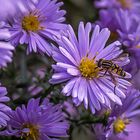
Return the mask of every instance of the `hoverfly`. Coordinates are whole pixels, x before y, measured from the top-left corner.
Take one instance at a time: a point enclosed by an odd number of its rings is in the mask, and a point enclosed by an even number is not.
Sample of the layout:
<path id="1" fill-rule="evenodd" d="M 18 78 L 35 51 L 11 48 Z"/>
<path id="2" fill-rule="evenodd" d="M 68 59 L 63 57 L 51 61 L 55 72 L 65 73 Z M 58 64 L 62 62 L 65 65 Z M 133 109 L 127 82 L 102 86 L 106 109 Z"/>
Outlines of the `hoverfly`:
<path id="1" fill-rule="evenodd" d="M 106 75 L 108 72 L 115 86 L 114 89 L 114 92 L 117 85 L 117 82 L 115 76 L 114 77 L 113 73 L 116 74 L 121 77 L 125 78 L 126 74 L 126 72 L 122 69 L 124 68 L 122 68 L 117 64 L 113 62 L 115 60 L 111 60 L 99 59 L 97 62 L 97 67 L 101 69 L 100 71 L 105 71 L 105 72 L 102 77 Z M 126 55 L 127 55 L 128 58 L 128 54 L 125 54 L 124 53 L 125 56 L 124 56 L 117 58 L 121 60 L 120 61 L 124 60 L 126 57 Z"/>
<path id="2" fill-rule="evenodd" d="M 116 64 L 111 60 L 99 59 L 98 63 L 97 61 L 97 66 L 102 69 L 105 70 L 106 70 L 104 76 L 108 71 L 109 73 L 112 72 L 124 78 L 126 76 L 126 72 L 118 65 Z"/>

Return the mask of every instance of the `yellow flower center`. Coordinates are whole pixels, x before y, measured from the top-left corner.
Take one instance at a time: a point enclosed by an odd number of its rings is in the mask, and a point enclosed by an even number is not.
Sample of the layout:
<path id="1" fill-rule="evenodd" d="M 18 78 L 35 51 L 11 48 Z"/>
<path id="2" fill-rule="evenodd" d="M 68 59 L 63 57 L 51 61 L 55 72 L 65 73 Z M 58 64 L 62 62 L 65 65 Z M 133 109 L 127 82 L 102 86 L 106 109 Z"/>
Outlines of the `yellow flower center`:
<path id="1" fill-rule="evenodd" d="M 81 60 L 79 67 L 79 71 L 80 70 L 82 76 L 86 78 L 92 79 L 93 78 L 98 77 L 98 74 L 99 70 L 96 63 L 95 63 L 94 59 L 90 60 L 89 58 L 85 57 Z"/>
<path id="2" fill-rule="evenodd" d="M 121 4 L 123 8 L 130 8 L 131 6 L 131 0 L 118 0 Z"/>
<path id="3" fill-rule="evenodd" d="M 25 125 L 24 128 L 29 128 L 30 131 L 28 131 L 30 132 L 25 135 L 23 133 L 24 136 L 23 137 L 25 136 L 25 139 L 28 140 L 39 140 L 39 131 L 37 126 L 31 125 Z"/>
<path id="4" fill-rule="evenodd" d="M 22 21 L 22 28 L 27 31 L 31 31 L 35 32 L 41 29 L 39 20 L 37 19 L 39 18 L 34 15 L 30 15 L 32 14 L 29 15 L 24 17 Z"/>
<path id="5" fill-rule="evenodd" d="M 114 122 L 113 126 L 114 132 L 117 134 L 123 132 L 126 127 L 126 125 L 125 121 L 119 118 Z"/>

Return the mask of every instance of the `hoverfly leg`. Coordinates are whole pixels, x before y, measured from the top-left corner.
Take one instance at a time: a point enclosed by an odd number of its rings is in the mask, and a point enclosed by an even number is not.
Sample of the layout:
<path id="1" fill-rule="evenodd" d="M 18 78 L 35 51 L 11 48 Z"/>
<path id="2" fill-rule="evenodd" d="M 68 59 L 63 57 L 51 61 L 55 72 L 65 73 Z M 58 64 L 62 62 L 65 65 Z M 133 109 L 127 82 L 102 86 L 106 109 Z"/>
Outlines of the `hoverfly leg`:
<path id="1" fill-rule="evenodd" d="M 114 88 L 114 92 L 116 95 L 116 89 L 117 85 L 115 85 Z"/>
<path id="2" fill-rule="evenodd" d="M 98 78 L 103 77 L 107 74 L 108 70 L 109 69 L 106 69 L 103 75 L 99 76 L 100 77 Z M 104 69 L 100 69 L 100 71 L 104 71 Z"/>
<path id="3" fill-rule="evenodd" d="M 109 72 L 111 78 L 113 83 L 114 83 L 114 92 L 116 95 L 116 92 L 117 82 L 115 78 L 111 72 Z"/>
<path id="4" fill-rule="evenodd" d="M 105 72 L 103 75 L 104 76 L 107 74 L 108 70 L 107 68 Z"/>
<path id="5" fill-rule="evenodd" d="M 102 76 L 100 77 L 103 77 L 107 74 L 108 70 L 107 68 L 106 70 Z"/>

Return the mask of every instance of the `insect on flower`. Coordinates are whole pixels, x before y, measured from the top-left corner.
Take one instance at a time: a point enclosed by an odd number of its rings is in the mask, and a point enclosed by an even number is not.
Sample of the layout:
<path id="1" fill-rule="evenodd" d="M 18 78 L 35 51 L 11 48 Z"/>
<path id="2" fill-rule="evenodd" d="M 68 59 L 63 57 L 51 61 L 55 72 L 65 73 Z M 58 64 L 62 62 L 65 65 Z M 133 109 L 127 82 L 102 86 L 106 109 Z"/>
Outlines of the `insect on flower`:
<path id="1" fill-rule="evenodd" d="M 102 69 L 99 70 L 101 71 L 105 71 L 105 73 L 103 74 L 104 75 L 99 77 L 103 77 L 104 76 L 108 73 L 109 74 L 115 86 L 114 89 L 114 93 L 115 91 L 115 89 L 117 85 L 117 83 L 116 79 L 114 75 L 115 74 L 123 78 L 125 78 L 126 74 L 126 73 L 123 69 L 122 67 L 121 67 L 117 64 L 112 61 L 114 60 L 108 60 L 101 58 L 101 60 L 100 58 L 98 62 L 97 60 L 97 67 Z M 120 60 L 125 58 L 122 57 L 128 57 L 128 54 L 124 53 L 126 54 L 122 54 L 124 55 L 119 57 L 121 58 L 119 58 Z"/>
<path id="2" fill-rule="evenodd" d="M 86 109 L 90 108 L 93 114 L 97 111 L 101 110 L 104 106 L 110 109 L 112 102 L 119 105 L 122 105 L 121 99 L 126 97 L 125 93 L 127 89 L 132 84 L 126 79 L 132 76 L 126 72 L 125 78 L 113 72 L 111 72 L 117 81 L 117 86 L 114 94 L 114 87 L 115 85 L 109 73 L 110 68 L 107 73 L 103 76 L 105 69 L 98 67 L 98 63 L 100 59 L 109 60 L 121 67 L 129 63 L 129 57 L 120 57 L 123 52 L 121 48 L 121 44 L 118 40 L 106 46 L 108 40 L 110 35 L 110 31 L 106 28 L 100 30 L 100 26 L 96 25 L 93 30 L 91 23 L 87 23 L 84 27 L 84 22 L 80 22 L 78 30 L 78 35 L 77 38 L 73 29 L 69 24 L 67 32 L 68 34 L 67 36 L 63 35 L 61 38 L 56 38 L 57 43 L 58 41 L 59 48 L 53 51 L 53 58 L 56 62 L 56 64 L 52 66 L 55 72 L 49 82 L 53 84 L 61 83 L 63 82 L 67 82 L 65 86 L 61 92 L 66 96 L 73 96 L 73 101 L 77 106 L 83 103 Z"/>

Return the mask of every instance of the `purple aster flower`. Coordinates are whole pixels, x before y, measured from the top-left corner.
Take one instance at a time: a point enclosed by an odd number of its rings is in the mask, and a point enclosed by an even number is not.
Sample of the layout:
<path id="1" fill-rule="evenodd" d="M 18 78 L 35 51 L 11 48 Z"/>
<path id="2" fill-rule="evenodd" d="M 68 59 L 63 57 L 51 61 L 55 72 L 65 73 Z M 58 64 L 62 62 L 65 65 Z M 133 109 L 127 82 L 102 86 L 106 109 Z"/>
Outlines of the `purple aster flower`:
<path id="1" fill-rule="evenodd" d="M 112 42 L 119 39 L 119 35 L 118 34 L 117 29 L 120 29 L 120 26 L 117 20 L 116 15 L 117 14 L 119 10 L 114 8 L 111 8 L 107 9 L 103 9 L 99 11 L 99 20 L 96 21 L 95 24 L 100 25 L 101 28 L 109 28 L 110 32 L 111 30 L 110 42 Z"/>
<path id="2" fill-rule="evenodd" d="M 95 23 L 101 26 L 103 28 L 107 28 L 105 27 L 109 28 L 109 29 L 112 33 L 116 33 L 117 35 L 116 30 L 120 28 L 119 27 L 116 17 L 116 14 L 118 10 L 114 9 L 107 9 L 105 10 L 100 10 L 99 13 L 99 20 Z M 107 17 L 109 18 L 106 18 Z"/>
<path id="3" fill-rule="evenodd" d="M 138 72 L 134 75 L 132 80 L 132 84 L 135 88 L 140 90 L 140 79 L 137 77 L 140 77 L 140 70 L 138 70 Z M 133 68 L 134 68 L 134 67 L 133 66 Z"/>
<path id="4" fill-rule="evenodd" d="M 134 69 L 130 71 L 136 71 L 136 69 L 140 68 L 140 61 L 139 63 L 140 55 L 140 48 L 139 50 L 140 42 L 140 25 L 139 21 L 136 20 L 133 15 L 132 15 L 127 11 L 119 10 L 116 15 L 116 19 L 119 26 L 119 28 L 117 30 L 120 40 L 123 44 L 124 45 L 126 50 L 128 51 L 130 55 L 130 58 L 131 62 L 129 66 L 128 64 L 128 69 Z M 132 64 L 133 65 L 135 66 L 132 68 Z"/>
<path id="5" fill-rule="evenodd" d="M 78 40 L 71 26 L 69 26 L 67 31 L 69 36 L 63 36 L 59 39 L 55 38 L 59 44 L 59 49 L 53 52 L 53 57 L 56 62 L 56 65 L 52 65 L 53 69 L 55 70 L 55 74 L 53 74 L 52 79 L 49 81 L 53 84 L 67 82 L 62 92 L 67 96 L 71 95 L 76 105 L 78 105 L 83 102 L 86 108 L 90 107 L 92 113 L 95 113 L 95 110 L 100 110 L 103 104 L 104 105 L 110 108 L 111 106 L 111 100 L 117 104 L 122 105 L 121 98 L 125 98 L 124 91 L 128 88 L 126 87 L 131 85 L 125 78 L 130 78 L 130 76 L 126 71 L 126 76 L 124 78 L 112 72 L 112 77 L 107 71 L 106 75 L 104 69 L 100 69 L 98 65 L 99 60 L 111 60 L 114 64 L 118 64 L 120 67 L 130 62 L 129 61 L 128 57 L 123 57 L 119 58 L 122 52 L 120 48 L 121 42 L 117 41 L 105 47 L 107 41 L 110 35 L 110 31 L 106 28 L 100 31 L 100 27 L 97 25 L 94 30 L 92 34 L 90 34 L 92 31 L 91 24 L 87 23 L 85 27 L 82 21 L 79 26 L 78 33 Z M 117 81 L 117 87 L 115 83 L 113 82 Z M 114 76 L 115 80 L 111 80 Z M 115 87 L 115 92 L 114 90 Z"/>
<path id="6" fill-rule="evenodd" d="M 8 106 L 3 103 L 10 101 L 8 100 L 10 100 L 9 97 L 5 96 L 7 95 L 7 91 L 5 87 L 0 86 L 0 129 L 3 125 L 5 127 L 7 125 L 7 121 L 9 121 L 9 118 L 6 112 L 11 110 Z"/>
<path id="7" fill-rule="evenodd" d="M 19 10 L 19 6 L 17 6 L 21 4 L 21 0 L 13 0 L 15 1 L 9 0 L 3 0 L 5 1 L 1 0 L 0 1 L 0 14 L 1 12 L 0 16 L 0 20 L 3 20 L 4 21 L 8 19 L 9 18 L 11 18 L 16 15 L 17 9 Z"/>
<path id="8" fill-rule="evenodd" d="M 139 36 L 140 30 L 140 26 L 139 22 L 135 19 L 133 15 L 132 15 L 127 11 L 122 10 L 118 10 L 118 12 L 116 12 L 115 17 L 116 20 L 118 24 L 118 28 L 116 28 L 117 31 L 120 37 L 121 41 L 125 46 L 129 46 L 132 47 L 138 45 L 140 41 L 140 34 Z"/>
<path id="9" fill-rule="evenodd" d="M 19 16 L 21 14 L 23 13 L 21 12 L 25 12 L 27 7 L 28 7 L 28 4 L 26 3 L 29 3 L 28 0 L 22 1 L 24 0 L 13 0 L 15 1 L 11 0 L 0 0 L 0 14 L 1 12 L 0 19 L 2 21 L 9 22 L 11 20 L 15 17 L 17 16 L 17 12 Z"/>
<path id="10" fill-rule="evenodd" d="M 135 15 L 136 15 L 140 14 L 139 10 L 140 6 L 140 1 L 138 0 L 96 0 L 95 2 L 95 6 L 98 8 L 117 8 L 115 9 L 121 8 L 125 10 L 128 10 Z"/>
<path id="11" fill-rule="evenodd" d="M 0 29 L 0 40 L 3 40 L 1 41 L 0 42 L 0 68 L 8 66 L 7 65 L 7 63 L 12 61 L 12 57 L 13 55 L 12 50 L 14 50 L 14 48 L 10 43 L 3 41 L 10 37 L 10 35 L 8 31 L 9 30 L 4 29 Z"/>
<path id="12" fill-rule="evenodd" d="M 122 106 L 114 105 L 114 107 L 113 107 L 109 118 L 108 125 L 105 127 L 104 127 L 100 125 L 95 127 L 95 131 L 97 132 L 97 136 L 99 137 L 99 140 L 108 140 L 110 138 L 116 139 L 117 137 L 119 138 L 123 138 L 124 136 L 128 136 L 129 133 L 133 133 L 131 132 L 134 131 L 129 129 L 129 125 L 133 122 L 133 118 L 134 119 L 140 115 L 140 109 L 138 108 L 140 105 L 140 93 L 139 91 L 132 88 L 130 88 L 127 92 L 127 96 L 125 100 L 123 100 L 123 104 Z M 103 135 L 99 135 L 98 131 L 99 132 L 101 132 L 99 133 Z"/>
<path id="13" fill-rule="evenodd" d="M 65 120 L 63 114 L 59 105 L 54 106 L 50 103 L 49 103 L 47 99 L 44 99 L 42 103 L 40 105 L 40 99 L 32 99 L 28 101 L 27 107 L 24 105 L 21 106 L 23 107 L 17 107 L 15 111 L 13 111 L 9 112 L 9 115 L 10 119 L 8 122 L 8 129 L 0 133 L 3 135 L 20 137 L 30 140 L 28 139 L 35 140 L 50 140 L 54 138 L 65 137 L 67 136 L 66 132 L 68 128 L 68 124 Z"/>
<path id="14" fill-rule="evenodd" d="M 113 9 L 109 9 L 107 10 L 101 10 L 100 13 L 100 20 L 96 23 L 102 26 L 100 27 L 108 27 L 111 31 L 111 40 L 113 40 L 116 38 L 118 38 L 121 43 L 123 44 L 125 51 L 129 52 L 130 56 L 130 60 L 131 60 L 129 65 L 127 65 L 126 70 L 134 74 L 136 73 L 140 66 L 139 57 L 140 59 L 140 53 L 139 49 L 140 43 L 140 24 L 138 20 L 128 11 L 120 9 L 119 10 Z M 110 18 L 105 18 L 105 17 L 109 17 Z"/>
<path id="15" fill-rule="evenodd" d="M 66 12 L 64 10 L 60 10 L 60 8 L 63 4 L 63 2 L 58 2 L 55 0 L 41 0 L 36 3 L 29 1 L 28 2 L 28 3 L 25 1 L 26 4 L 23 3 L 23 8 L 25 4 L 26 5 L 22 15 L 21 14 L 16 16 L 14 20 L 15 21 L 11 23 L 11 26 L 8 26 L 9 29 L 12 35 L 12 36 L 10 39 L 13 45 L 17 46 L 19 44 L 27 44 L 27 53 L 34 52 L 46 53 L 49 55 L 51 55 L 51 47 L 49 43 L 49 40 L 54 38 L 51 36 L 58 35 L 59 35 L 61 30 L 63 30 L 67 27 L 66 25 L 62 23 L 65 19 L 64 16 Z"/>
<path id="16" fill-rule="evenodd" d="M 95 6 L 98 8 L 130 8 L 130 6 L 133 6 L 129 4 L 132 4 L 130 3 L 137 1 L 135 0 L 109 0 L 111 1 L 105 0 L 96 0 L 95 2 Z"/>
<path id="17" fill-rule="evenodd" d="M 139 131 L 140 129 L 140 122 L 139 118 L 137 118 L 133 119 L 133 121 L 129 126 L 128 124 L 128 128 L 131 132 L 131 134 L 130 135 L 123 138 L 123 140 L 131 140 L 135 139 L 133 140 L 139 139 L 140 135 Z M 117 140 L 118 140 L 118 139 L 117 138 Z"/>
<path id="18" fill-rule="evenodd" d="M 7 16 L 11 15 L 9 16 L 13 16 L 15 13 L 15 7 L 14 3 L 10 0 L 1 1 L 3 0 L 1 0 L 0 3 L 0 14 L 1 12 L 0 16 L 0 20 L 4 20 L 8 17 Z"/>

